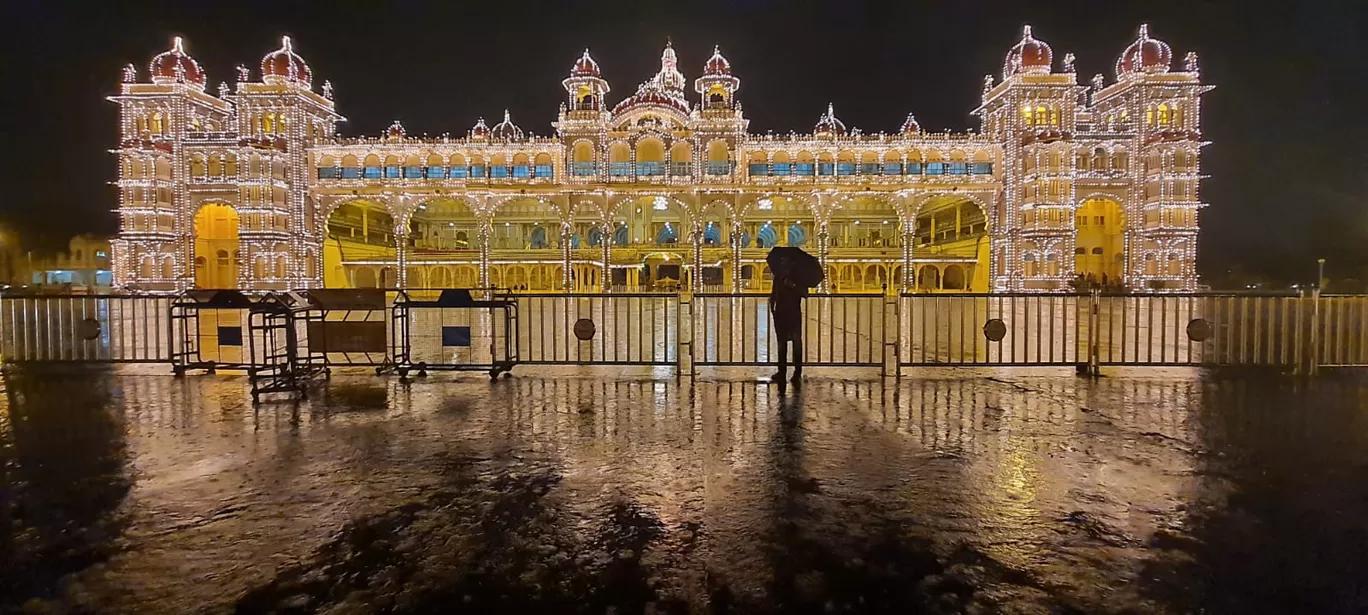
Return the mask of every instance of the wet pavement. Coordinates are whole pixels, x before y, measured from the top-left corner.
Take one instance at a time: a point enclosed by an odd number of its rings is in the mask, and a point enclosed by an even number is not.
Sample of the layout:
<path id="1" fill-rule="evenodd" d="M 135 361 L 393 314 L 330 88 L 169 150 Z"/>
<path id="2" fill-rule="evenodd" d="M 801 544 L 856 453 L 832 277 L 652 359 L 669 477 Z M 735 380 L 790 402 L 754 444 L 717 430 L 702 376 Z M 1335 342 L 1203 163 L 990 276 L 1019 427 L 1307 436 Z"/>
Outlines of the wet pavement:
<path id="1" fill-rule="evenodd" d="M 642 374 L 529 371 L 493 384 L 479 377 L 434 377 L 409 384 L 363 375 L 339 375 L 304 402 L 250 406 L 245 378 L 227 375 L 184 378 L 85 371 L 7 373 L 1 399 L 0 612 L 241 613 L 489 612 L 640 613 L 894 612 L 903 613 L 1361 613 L 1368 606 L 1368 381 L 1342 374 L 1305 382 L 1269 374 L 1142 371 L 1090 381 L 1059 371 L 932 372 L 894 384 L 813 375 L 802 387 L 784 390 L 754 381 L 701 381 L 691 388 Z"/>

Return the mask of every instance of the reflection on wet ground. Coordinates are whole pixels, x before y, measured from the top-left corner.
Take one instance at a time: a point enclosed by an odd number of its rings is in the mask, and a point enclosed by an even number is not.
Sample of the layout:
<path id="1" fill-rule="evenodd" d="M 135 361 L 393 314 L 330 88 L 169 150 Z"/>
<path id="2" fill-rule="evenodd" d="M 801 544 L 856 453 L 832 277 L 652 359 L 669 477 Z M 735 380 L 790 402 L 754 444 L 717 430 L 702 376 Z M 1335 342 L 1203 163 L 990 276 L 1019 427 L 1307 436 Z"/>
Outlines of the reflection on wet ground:
<path id="1" fill-rule="evenodd" d="M 1145 372 L 1090 381 L 1055 372 L 946 373 L 894 384 L 815 378 L 785 391 L 756 382 L 702 382 L 522 376 L 492 384 L 481 379 L 430 379 L 410 384 L 364 376 L 337 376 L 307 402 L 251 408 L 245 379 L 229 376 L 189 378 L 87 372 L 6 374 L 0 408 L 3 473 L 0 477 L 0 610 L 147 612 L 929 612 L 933 613 L 1364 612 L 1368 601 L 1361 572 L 1368 561 L 1368 424 L 1364 382 L 1343 375 L 1307 382 L 1268 376 Z"/>

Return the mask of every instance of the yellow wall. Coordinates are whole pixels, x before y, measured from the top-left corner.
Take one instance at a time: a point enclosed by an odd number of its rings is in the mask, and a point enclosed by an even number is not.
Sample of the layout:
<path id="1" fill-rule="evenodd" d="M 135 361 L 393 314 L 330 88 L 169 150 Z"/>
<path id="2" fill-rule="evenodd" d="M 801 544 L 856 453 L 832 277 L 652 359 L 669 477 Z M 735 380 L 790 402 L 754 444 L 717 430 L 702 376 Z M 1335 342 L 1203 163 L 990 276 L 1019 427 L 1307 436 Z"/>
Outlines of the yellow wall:
<path id="1" fill-rule="evenodd" d="M 1120 205 L 1112 200 L 1095 198 L 1083 202 L 1075 213 L 1075 225 L 1077 232 L 1076 247 L 1083 250 L 1085 254 L 1075 254 L 1075 272 L 1085 277 L 1091 274 L 1096 281 L 1100 282 L 1104 274 L 1108 281 L 1119 281 L 1122 276 L 1124 263 L 1118 262 L 1117 257 L 1124 254 L 1124 215 Z M 1101 254 L 1094 253 L 1100 247 Z"/>
<path id="2" fill-rule="evenodd" d="M 194 220 L 195 238 L 194 257 L 195 286 L 200 288 L 221 289 L 238 289 L 238 270 L 236 256 L 239 250 L 238 230 L 239 220 L 236 212 L 230 205 L 210 204 L 201 207 Z"/>

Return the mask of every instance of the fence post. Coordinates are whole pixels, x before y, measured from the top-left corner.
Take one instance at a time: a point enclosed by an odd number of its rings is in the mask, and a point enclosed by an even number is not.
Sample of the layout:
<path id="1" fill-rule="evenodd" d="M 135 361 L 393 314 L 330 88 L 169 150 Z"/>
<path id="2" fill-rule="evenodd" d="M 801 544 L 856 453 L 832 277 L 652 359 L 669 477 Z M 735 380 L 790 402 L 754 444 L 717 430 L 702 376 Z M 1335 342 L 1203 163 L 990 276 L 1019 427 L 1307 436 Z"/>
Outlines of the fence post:
<path id="1" fill-rule="evenodd" d="M 884 326 L 884 356 L 878 367 L 878 374 L 886 379 L 899 377 L 897 371 L 897 339 L 899 339 L 899 327 L 900 319 L 897 315 L 897 289 L 890 292 L 884 287 Z"/>
<path id="2" fill-rule="evenodd" d="M 677 347 L 676 352 L 677 365 L 676 374 L 677 381 L 686 376 L 692 380 L 695 375 L 693 351 L 694 337 L 693 333 L 694 323 L 692 305 L 693 293 L 687 290 L 681 290 L 678 295 Z"/>
<path id="3" fill-rule="evenodd" d="M 1312 307 L 1310 339 L 1310 351 L 1308 355 L 1309 366 L 1308 373 L 1313 376 L 1318 373 L 1319 359 L 1319 352 L 1321 345 L 1321 332 L 1322 326 L 1320 304 L 1321 291 L 1319 285 L 1312 289 Z"/>
<path id="4" fill-rule="evenodd" d="M 1100 339 L 1100 290 L 1093 288 L 1089 294 L 1088 325 L 1088 372 L 1091 377 L 1100 377 L 1100 353 L 1099 349 Z"/>

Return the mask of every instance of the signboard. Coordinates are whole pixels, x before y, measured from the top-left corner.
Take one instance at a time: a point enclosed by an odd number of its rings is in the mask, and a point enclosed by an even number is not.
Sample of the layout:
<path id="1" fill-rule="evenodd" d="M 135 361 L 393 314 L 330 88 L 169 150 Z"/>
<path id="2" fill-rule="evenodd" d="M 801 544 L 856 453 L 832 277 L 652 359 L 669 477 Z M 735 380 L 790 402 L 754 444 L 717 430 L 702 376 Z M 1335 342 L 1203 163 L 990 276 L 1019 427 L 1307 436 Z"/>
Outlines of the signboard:
<path id="1" fill-rule="evenodd" d="M 383 353 L 387 351 L 386 328 L 387 323 L 383 321 L 316 321 L 308 323 L 307 335 L 310 348 L 327 353 Z"/>

